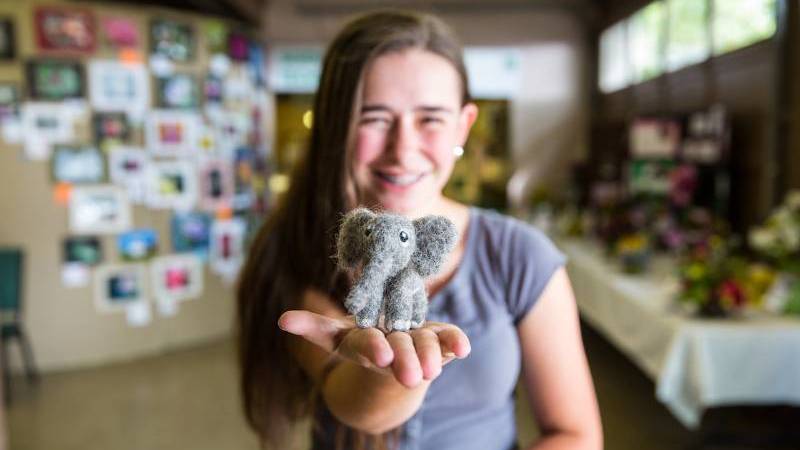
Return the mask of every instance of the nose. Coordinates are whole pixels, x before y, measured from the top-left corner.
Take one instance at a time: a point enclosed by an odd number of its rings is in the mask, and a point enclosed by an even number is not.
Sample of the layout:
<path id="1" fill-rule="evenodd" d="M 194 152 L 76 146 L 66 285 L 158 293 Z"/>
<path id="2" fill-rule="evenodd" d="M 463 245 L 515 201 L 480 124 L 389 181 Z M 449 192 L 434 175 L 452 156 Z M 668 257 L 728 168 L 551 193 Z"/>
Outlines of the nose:
<path id="1" fill-rule="evenodd" d="M 394 125 L 391 131 L 391 138 L 388 144 L 388 151 L 400 162 L 411 156 L 418 150 L 420 143 L 419 132 L 416 128 L 413 117 L 409 115 L 404 115 L 395 121 Z"/>

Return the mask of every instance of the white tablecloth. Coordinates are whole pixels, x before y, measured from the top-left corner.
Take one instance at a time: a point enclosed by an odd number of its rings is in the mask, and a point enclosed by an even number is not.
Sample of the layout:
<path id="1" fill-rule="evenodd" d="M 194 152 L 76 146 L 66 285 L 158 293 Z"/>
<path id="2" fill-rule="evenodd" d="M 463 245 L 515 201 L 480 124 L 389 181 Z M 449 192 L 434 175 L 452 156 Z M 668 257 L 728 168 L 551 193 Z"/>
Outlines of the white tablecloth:
<path id="1" fill-rule="evenodd" d="M 556 243 L 569 257 L 568 268 L 582 317 L 604 335 L 656 382 L 656 395 L 685 426 L 697 428 L 704 409 L 714 406 L 737 404 L 800 404 L 800 319 L 753 314 L 729 319 L 699 319 L 687 316 L 676 304 L 673 298 L 677 286 L 672 262 L 665 258 L 654 260 L 652 270 L 645 275 L 626 275 L 604 256 L 599 246 L 585 241 L 561 240 Z"/>

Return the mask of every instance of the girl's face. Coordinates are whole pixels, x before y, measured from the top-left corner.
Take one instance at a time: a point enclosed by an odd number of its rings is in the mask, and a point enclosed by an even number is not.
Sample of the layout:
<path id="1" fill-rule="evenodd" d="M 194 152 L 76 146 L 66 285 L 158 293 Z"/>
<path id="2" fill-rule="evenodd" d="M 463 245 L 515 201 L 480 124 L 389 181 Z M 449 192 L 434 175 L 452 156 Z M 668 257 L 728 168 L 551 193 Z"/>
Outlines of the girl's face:
<path id="1" fill-rule="evenodd" d="M 369 207 L 378 206 L 386 210 L 415 217 L 435 212 L 442 197 L 442 191 L 452 171 L 455 160 L 454 147 L 463 145 L 477 114 L 477 108 L 473 103 L 462 106 L 460 77 L 449 61 L 438 55 L 418 48 L 399 52 L 393 52 L 379 57 L 366 69 L 356 135 L 351 164 L 355 184 L 360 195 L 359 203 Z"/>

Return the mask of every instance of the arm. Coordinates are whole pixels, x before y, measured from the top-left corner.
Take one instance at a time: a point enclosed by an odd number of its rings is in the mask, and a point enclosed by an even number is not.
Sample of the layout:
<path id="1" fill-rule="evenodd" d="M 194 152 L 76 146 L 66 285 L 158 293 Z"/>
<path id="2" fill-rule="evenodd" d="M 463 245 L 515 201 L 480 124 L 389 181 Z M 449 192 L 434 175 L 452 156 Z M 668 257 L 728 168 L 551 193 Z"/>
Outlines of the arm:
<path id="1" fill-rule="evenodd" d="M 399 426 L 411 417 L 420 407 L 431 381 L 441 372 L 441 366 L 449 361 L 441 357 L 444 349 L 450 350 L 461 358 L 469 352 L 469 344 L 462 332 L 453 326 L 431 323 L 411 333 L 395 332 L 386 336 L 376 328 L 361 329 L 354 326 L 353 321 L 328 297 L 317 292 L 308 291 L 303 300 L 304 311 L 289 311 L 282 316 L 279 322 L 281 328 L 302 337 L 292 336 L 291 347 L 296 360 L 315 382 L 322 383 L 322 396 L 328 408 L 339 421 L 349 426 L 371 434 L 378 434 Z"/>
<path id="2" fill-rule="evenodd" d="M 543 437 L 532 446 L 530 450 L 597 450 L 602 448 L 602 430 L 597 402 L 581 338 L 577 310 L 573 293 L 566 270 L 562 267 L 554 273 L 538 301 L 518 325 L 518 332 L 521 344 L 522 358 L 522 374 L 533 412 L 542 431 Z"/>

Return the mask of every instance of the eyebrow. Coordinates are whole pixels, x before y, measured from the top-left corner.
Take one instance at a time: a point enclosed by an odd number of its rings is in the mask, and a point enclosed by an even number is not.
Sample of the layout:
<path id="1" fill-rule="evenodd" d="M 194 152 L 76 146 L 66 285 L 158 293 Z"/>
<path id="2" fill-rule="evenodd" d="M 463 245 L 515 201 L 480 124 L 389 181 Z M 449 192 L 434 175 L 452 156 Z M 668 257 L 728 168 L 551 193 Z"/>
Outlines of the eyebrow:
<path id="1" fill-rule="evenodd" d="M 414 108 L 415 111 L 419 111 L 433 113 L 453 113 L 452 109 L 446 107 L 440 106 L 426 105 L 422 105 Z M 380 104 L 372 104 L 368 105 L 364 105 L 361 109 L 362 114 L 376 111 L 381 112 L 390 112 L 393 110 L 386 105 Z"/>

